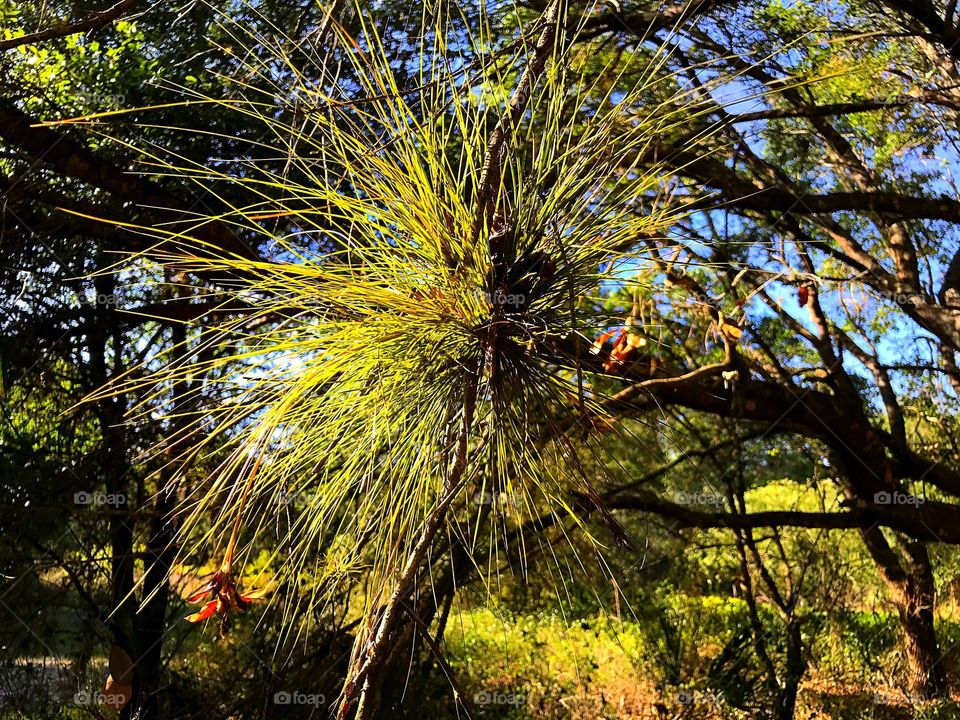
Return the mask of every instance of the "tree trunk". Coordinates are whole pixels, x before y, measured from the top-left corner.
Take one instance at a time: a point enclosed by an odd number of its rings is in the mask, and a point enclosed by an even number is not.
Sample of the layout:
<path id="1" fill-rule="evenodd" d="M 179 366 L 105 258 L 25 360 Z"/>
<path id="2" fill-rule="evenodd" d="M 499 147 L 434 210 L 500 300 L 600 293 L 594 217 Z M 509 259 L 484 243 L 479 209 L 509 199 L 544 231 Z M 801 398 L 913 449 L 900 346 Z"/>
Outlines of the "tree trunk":
<path id="1" fill-rule="evenodd" d="M 806 670 L 806 661 L 803 655 L 803 645 L 801 627 L 801 622 L 796 619 L 792 619 L 787 626 L 786 649 L 786 664 L 778 711 L 778 720 L 793 720 L 795 712 L 798 693 L 800 683 Z"/>
<path id="2" fill-rule="evenodd" d="M 908 562 L 905 569 L 878 527 L 860 531 L 867 548 L 887 586 L 900 618 L 904 635 L 904 648 L 908 663 L 908 691 L 918 699 L 929 699 L 943 696 L 947 688 L 946 676 L 934 626 L 934 612 L 935 590 L 932 569 L 926 547 L 922 542 L 908 542 L 903 549 Z"/>
<path id="3" fill-rule="evenodd" d="M 123 499 L 114 506 L 108 506 L 111 559 L 110 569 L 112 610 L 110 625 L 114 644 L 124 650 L 131 659 L 139 656 L 139 643 L 136 612 L 133 547 L 135 521 L 128 494 L 130 465 L 128 461 L 126 435 L 121 424 L 125 410 L 123 397 L 100 398 L 95 407 L 103 448 L 100 472 L 108 497 Z M 108 305 L 97 305 L 93 308 L 88 326 L 88 337 L 90 384 L 94 387 L 103 387 L 108 379 L 109 346 L 108 338 L 113 341 L 113 371 L 122 366 L 120 355 L 122 344 L 118 337 L 117 324 Z M 97 297 L 109 298 L 115 292 L 116 282 L 112 275 L 100 275 L 94 281 Z M 132 677 L 133 697 L 120 714 L 121 720 L 132 717 L 140 688 L 140 674 L 135 670 Z"/>
<path id="4" fill-rule="evenodd" d="M 188 441 L 183 434 L 185 430 L 185 398 L 189 389 L 184 383 L 174 386 L 172 418 L 164 456 L 166 462 L 159 474 L 159 480 L 147 548 L 148 557 L 143 584 L 144 604 L 140 613 L 140 638 L 142 650 L 138 663 L 141 679 L 141 707 L 138 720 L 156 720 L 160 717 L 161 705 L 158 691 L 161 686 L 163 647 L 170 594 L 169 572 L 176 558 L 177 548 L 174 542 L 177 529 L 174 513 L 177 502 L 175 483 L 180 464 L 176 462 L 177 456 Z M 172 326 L 173 363 L 180 361 L 186 353 L 186 327 L 180 323 Z"/>
<path id="5" fill-rule="evenodd" d="M 908 559 L 907 570 L 908 582 L 902 607 L 898 607 L 905 630 L 906 651 L 909 663 L 909 683 L 913 692 L 924 698 L 942 697 L 947 689 L 947 681 L 941 652 L 937 640 L 934 623 L 935 587 L 932 569 L 926 545 L 919 542 L 910 542 L 903 549 Z"/>

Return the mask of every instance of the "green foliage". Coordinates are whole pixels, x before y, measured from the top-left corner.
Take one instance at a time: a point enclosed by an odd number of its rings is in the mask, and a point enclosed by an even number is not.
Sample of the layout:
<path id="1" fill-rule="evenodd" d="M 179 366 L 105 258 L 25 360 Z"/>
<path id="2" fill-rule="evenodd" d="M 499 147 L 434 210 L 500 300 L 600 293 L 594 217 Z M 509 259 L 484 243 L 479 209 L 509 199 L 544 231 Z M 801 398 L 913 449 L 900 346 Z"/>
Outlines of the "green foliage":
<path id="1" fill-rule="evenodd" d="M 467 481 L 478 491 L 513 496 L 508 515 L 516 525 L 547 510 L 567 511 L 570 489 L 588 489 L 577 454 L 568 444 L 544 442 L 578 413 L 605 414 L 598 396 L 584 396 L 571 370 L 557 372 L 540 356 L 557 337 L 598 334 L 608 322 L 589 302 L 632 256 L 637 238 L 657 233 L 673 220 L 668 203 L 637 214 L 635 198 L 658 188 L 660 177 L 623 157 L 639 157 L 675 116 L 642 106 L 643 81 L 619 98 L 601 97 L 594 109 L 567 112 L 604 88 L 586 86 L 570 97 L 587 55 L 563 45 L 552 52 L 546 77 L 529 102 L 543 112 L 511 133 L 504 172 L 493 189 L 500 211 L 483 212 L 478 179 L 486 163 L 486 137 L 507 100 L 505 93 L 477 94 L 475 87 L 508 88 L 510 74 L 480 57 L 478 75 L 463 83 L 460 70 L 426 62 L 449 41 L 443 26 L 425 28 L 418 91 L 405 92 L 376 27 L 362 19 L 357 38 L 337 27 L 336 41 L 357 51 L 347 56 L 362 96 L 346 101 L 293 70 L 290 86 L 239 85 L 236 100 L 202 100 L 234 109 L 289 155 L 284 171 L 253 161 L 224 169 L 158 164 L 198 183 L 209 177 L 241 186 L 256 200 L 218 218 L 273 241 L 272 263 L 225 255 L 182 231 L 143 228 L 165 242 L 150 253 L 172 272 L 228 273 L 241 280 L 217 301 L 253 305 L 253 313 L 206 330 L 200 343 L 233 350 L 210 361 L 168 360 L 178 349 L 149 361 L 156 373 L 107 388 L 91 401 L 127 392 L 142 395 L 133 417 L 143 419 L 176 383 L 213 373 L 225 402 L 197 413 L 214 429 L 183 458 L 201 458 L 210 446 L 230 453 L 188 503 L 187 530 L 196 529 L 225 495 L 214 522 L 202 528 L 201 541 L 227 536 L 225 567 L 230 568 L 238 533 L 256 534 L 273 522 L 262 509 L 276 507 L 281 492 L 310 498 L 286 530 L 287 553 L 276 571 L 291 584 L 314 567 L 308 604 L 316 609 L 345 596 L 361 574 L 368 588 L 360 607 L 371 608 L 388 597 L 390 576 L 402 565 L 395 549 L 412 544 L 439 502 L 460 486 L 447 487 L 450 468 L 467 461 Z M 274 113 L 274 98 L 296 96 L 311 108 L 308 129 Z M 291 218 L 297 231 L 275 237 L 260 221 L 277 217 Z M 242 59 L 251 76 L 264 73 L 260 47 L 249 45 Z M 465 457 L 454 456 L 459 423 L 469 437 Z M 276 46 L 276 60 L 293 68 L 292 61 Z"/>

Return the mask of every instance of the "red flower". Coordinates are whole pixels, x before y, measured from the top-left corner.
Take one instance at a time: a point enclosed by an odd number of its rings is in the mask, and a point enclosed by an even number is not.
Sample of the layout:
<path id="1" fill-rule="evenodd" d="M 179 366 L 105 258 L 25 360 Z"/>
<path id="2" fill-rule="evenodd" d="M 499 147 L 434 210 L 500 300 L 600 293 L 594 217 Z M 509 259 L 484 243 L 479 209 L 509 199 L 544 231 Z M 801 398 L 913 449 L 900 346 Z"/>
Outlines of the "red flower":
<path id="1" fill-rule="evenodd" d="M 232 577 L 232 570 L 229 562 L 225 561 L 219 570 L 215 573 L 210 581 L 188 598 L 188 602 L 197 603 L 204 603 L 202 609 L 186 617 L 186 621 L 194 623 L 204 621 L 216 614 L 220 615 L 220 623 L 221 633 L 226 633 L 229 629 L 232 615 L 245 613 L 251 602 L 262 598 L 267 592 L 265 587 L 246 594 L 239 593 Z"/>
<path id="2" fill-rule="evenodd" d="M 619 366 L 623 366 L 634 350 L 646 344 L 645 339 L 631 331 L 632 323 L 628 323 L 622 327 L 606 331 L 594 342 L 591 353 L 598 354 L 602 351 L 606 342 L 612 338 L 613 346 L 607 359 L 603 364 L 603 368 L 608 372 Z"/>

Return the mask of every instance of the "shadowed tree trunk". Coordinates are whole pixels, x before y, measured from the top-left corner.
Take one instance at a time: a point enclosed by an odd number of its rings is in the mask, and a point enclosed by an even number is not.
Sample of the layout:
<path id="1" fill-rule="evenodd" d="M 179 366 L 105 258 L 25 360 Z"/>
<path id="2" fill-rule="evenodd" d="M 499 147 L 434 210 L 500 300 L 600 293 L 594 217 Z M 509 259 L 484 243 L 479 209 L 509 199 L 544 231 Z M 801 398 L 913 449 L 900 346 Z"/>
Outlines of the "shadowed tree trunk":
<path id="1" fill-rule="evenodd" d="M 125 431 L 122 425 L 125 409 L 122 396 L 99 399 L 94 411 L 101 429 L 103 447 L 100 468 L 108 497 L 124 499 L 115 506 L 104 506 L 110 511 L 109 528 L 111 557 L 110 572 L 111 597 L 113 610 L 110 623 L 114 645 L 120 647 L 131 659 L 139 656 L 139 642 L 136 611 L 136 599 L 133 595 L 135 579 L 133 549 L 135 523 L 127 494 L 130 469 Z M 101 387 L 122 365 L 120 348 L 122 341 L 114 313 L 107 303 L 97 302 L 90 312 L 88 339 L 91 387 Z M 111 298 L 116 288 L 115 276 L 101 275 L 95 278 L 94 282 L 97 298 Z M 140 673 L 135 669 L 132 676 L 133 698 L 120 713 L 121 720 L 132 717 L 140 686 Z M 113 367 L 107 370 L 112 344 Z"/>
<path id="2" fill-rule="evenodd" d="M 908 663 L 908 685 L 910 694 L 925 699 L 942 696 L 947 688 L 945 671 L 934 625 L 934 608 L 935 592 L 933 575 L 929 557 L 925 544 L 918 542 L 905 542 L 903 549 L 907 562 L 902 564 L 878 527 L 861 532 L 867 548 L 875 563 L 897 609 L 903 629 L 904 648 Z"/>
<path id="3" fill-rule="evenodd" d="M 144 603 L 140 613 L 140 636 L 142 651 L 138 662 L 141 678 L 141 703 L 140 720 L 155 720 L 161 716 L 161 700 L 158 689 L 162 686 L 163 641 L 167 630 L 167 615 L 170 597 L 169 572 L 176 557 L 177 547 L 174 541 L 178 526 L 174 512 L 178 499 L 176 491 L 177 474 L 181 467 L 176 458 L 190 439 L 183 434 L 188 431 L 185 425 L 185 397 L 190 389 L 188 383 L 177 383 L 173 390 L 173 408 L 171 425 L 164 455 L 165 464 L 159 473 L 157 494 L 153 507 L 153 515 L 147 547 L 147 560 L 142 592 Z M 171 362 L 179 362 L 186 354 L 186 326 L 175 322 L 171 327 L 173 352 Z"/>

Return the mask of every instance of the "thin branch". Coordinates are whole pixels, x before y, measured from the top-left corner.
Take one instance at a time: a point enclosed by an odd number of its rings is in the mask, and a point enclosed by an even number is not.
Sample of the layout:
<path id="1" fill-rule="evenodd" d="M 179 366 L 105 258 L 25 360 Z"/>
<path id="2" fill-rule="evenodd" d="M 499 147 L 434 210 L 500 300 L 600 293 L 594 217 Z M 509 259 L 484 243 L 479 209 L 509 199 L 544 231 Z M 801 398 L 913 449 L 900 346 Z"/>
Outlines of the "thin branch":
<path id="1" fill-rule="evenodd" d="M 511 140 L 535 85 L 544 69 L 548 58 L 556 44 L 561 0 L 551 0 L 540 20 L 542 30 L 533 51 L 532 57 L 522 73 L 508 105 L 489 138 L 476 196 L 476 215 L 471 237 L 474 242 L 479 239 L 484 226 L 489 224 L 495 207 L 494 201 L 500 184 L 503 168 L 507 158 L 506 145 Z"/>
<path id="2" fill-rule="evenodd" d="M 0 51 L 1 51 L 80 33 L 98 30 L 123 16 L 125 12 L 142 0 L 122 0 L 109 8 L 102 11 L 93 13 L 82 19 L 71 23 L 58 24 L 36 32 L 0 41 Z"/>

